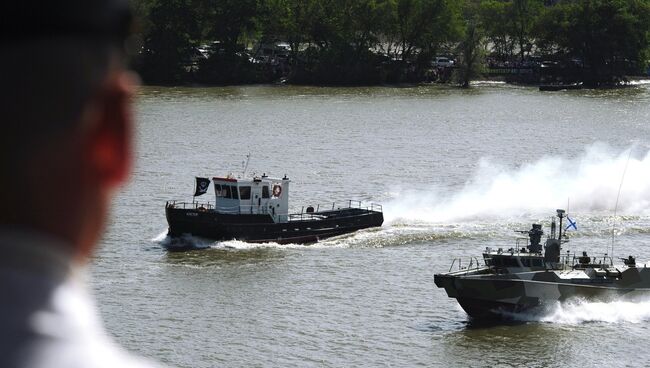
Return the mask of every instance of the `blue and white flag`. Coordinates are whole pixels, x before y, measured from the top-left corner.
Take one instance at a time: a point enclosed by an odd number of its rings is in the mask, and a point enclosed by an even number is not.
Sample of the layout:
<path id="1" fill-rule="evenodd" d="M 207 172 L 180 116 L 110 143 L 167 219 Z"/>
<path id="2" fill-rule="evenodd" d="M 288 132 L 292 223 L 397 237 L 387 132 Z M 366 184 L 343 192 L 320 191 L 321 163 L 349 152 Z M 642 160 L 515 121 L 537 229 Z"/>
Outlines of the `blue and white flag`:
<path id="1" fill-rule="evenodd" d="M 568 225 L 566 226 L 565 231 L 571 229 L 569 228 L 574 228 L 572 229 L 577 230 L 577 227 L 576 222 L 578 222 L 571 219 L 571 218 L 567 216 Z"/>

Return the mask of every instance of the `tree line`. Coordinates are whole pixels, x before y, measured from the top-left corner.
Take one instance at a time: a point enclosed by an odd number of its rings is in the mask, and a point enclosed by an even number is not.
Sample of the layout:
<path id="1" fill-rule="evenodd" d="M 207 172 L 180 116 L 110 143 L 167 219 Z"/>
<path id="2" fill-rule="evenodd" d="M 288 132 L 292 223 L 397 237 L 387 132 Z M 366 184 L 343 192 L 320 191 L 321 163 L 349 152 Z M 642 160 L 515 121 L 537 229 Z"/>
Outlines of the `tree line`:
<path id="1" fill-rule="evenodd" d="M 540 68 L 544 62 L 556 76 L 573 78 L 592 86 L 617 84 L 625 75 L 643 73 L 650 58 L 650 0 L 131 0 L 139 21 L 137 32 L 141 45 L 132 62 L 147 83 L 171 84 L 186 83 L 221 84 L 266 83 L 280 79 L 295 84 L 344 85 L 415 82 L 424 80 L 453 81 L 465 86 L 492 65 Z M 262 45 L 274 45 L 283 44 L 286 51 L 272 62 L 267 58 L 255 58 Z M 453 68 L 437 68 L 436 56 L 445 56 L 456 61 Z"/>

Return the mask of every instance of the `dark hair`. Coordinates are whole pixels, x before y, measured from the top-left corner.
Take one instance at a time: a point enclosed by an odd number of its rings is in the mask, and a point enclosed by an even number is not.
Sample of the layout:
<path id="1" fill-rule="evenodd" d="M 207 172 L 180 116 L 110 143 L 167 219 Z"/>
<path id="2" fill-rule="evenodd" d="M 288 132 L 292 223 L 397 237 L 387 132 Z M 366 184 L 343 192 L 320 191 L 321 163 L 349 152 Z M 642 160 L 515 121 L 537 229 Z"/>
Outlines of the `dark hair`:
<path id="1" fill-rule="evenodd" d="M 67 162 L 74 163 L 74 156 L 67 160 L 72 145 L 66 143 L 82 128 L 82 116 L 110 72 L 122 60 L 124 43 L 130 27 L 131 18 L 127 0 L 74 0 L 56 1 L 23 0 L 0 2 L 0 140 L 2 151 L 0 158 L 0 170 L 3 174 L 0 183 L 0 200 L 2 208 L 7 209 L 18 202 L 28 201 L 35 190 L 52 196 L 59 193 L 47 193 L 47 184 L 43 179 L 63 171 L 56 170 Z"/>
<path id="2" fill-rule="evenodd" d="M 66 138 L 80 129 L 81 118 L 90 100 L 107 76 L 116 52 L 114 47 L 105 43 L 96 43 L 85 39 L 55 38 L 53 39 L 40 39 L 3 45 L 0 57 L 0 114 L 2 118 L 0 144 L 3 153 L 0 157 L 0 170 L 3 174 L 0 183 L 0 200 L 8 201 L 20 193 L 24 196 L 30 194 L 20 192 L 29 188 L 26 182 L 35 180 L 29 175 L 38 169 L 43 174 L 50 170 L 47 153 L 62 149 Z M 34 165 L 33 157 L 46 158 Z"/>
<path id="3" fill-rule="evenodd" d="M 4 42 L 21 41 L 40 38 L 63 37 L 83 37 L 97 41 L 123 44 L 130 31 L 132 16 L 128 0 L 61 0 L 57 1 L 45 0 L 22 0 L 18 1 L 0 1 L 0 41 Z"/>
<path id="4" fill-rule="evenodd" d="M 55 136 L 68 130 L 77 122 L 88 100 L 105 77 L 111 61 L 111 47 L 106 45 L 98 45 L 86 40 L 58 39 L 50 39 L 5 45 L 0 62 L 0 87 L 0 114 L 3 118 L 3 140 L 19 140 L 13 144 L 34 144 L 38 142 L 29 142 L 45 136 Z M 12 142 L 2 142 L 12 146 Z"/>
<path id="5" fill-rule="evenodd" d="M 123 48 L 131 23 L 131 13 L 127 0 L 73 0 L 55 1 L 21 0 L 0 2 L 0 84 L 2 91 L 0 98 L 0 113 L 4 120 L 5 137 L 0 141 L 32 139 L 63 131 L 78 119 L 88 99 L 107 71 L 111 57 L 111 51 Z"/>

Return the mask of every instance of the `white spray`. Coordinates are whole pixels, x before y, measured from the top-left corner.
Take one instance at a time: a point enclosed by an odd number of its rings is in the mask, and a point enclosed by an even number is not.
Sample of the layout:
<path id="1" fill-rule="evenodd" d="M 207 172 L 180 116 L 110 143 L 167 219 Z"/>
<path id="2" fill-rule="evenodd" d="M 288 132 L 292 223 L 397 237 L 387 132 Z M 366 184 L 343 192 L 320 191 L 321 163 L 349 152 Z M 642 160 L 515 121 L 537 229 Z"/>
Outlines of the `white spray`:
<path id="1" fill-rule="evenodd" d="M 507 168 L 488 160 L 481 160 L 478 170 L 464 186 L 454 193 L 446 194 L 438 188 L 432 188 L 426 192 L 411 192 L 397 193 L 394 199 L 385 206 L 385 215 L 388 223 L 407 222 L 445 223 L 504 218 L 519 218 L 525 214 L 544 216 L 550 209 L 561 208 L 570 196 L 573 213 L 601 213 L 610 215 L 617 199 L 616 194 L 620 186 L 620 174 L 627 164 L 625 194 L 616 206 L 619 212 L 631 215 L 650 215 L 650 152 L 646 151 L 642 157 L 635 157 L 628 151 L 614 153 L 604 145 L 593 145 L 578 157 L 567 158 L 554 156 L 544 157 L 535 162 L 525 164 L 515 169 Z"/>

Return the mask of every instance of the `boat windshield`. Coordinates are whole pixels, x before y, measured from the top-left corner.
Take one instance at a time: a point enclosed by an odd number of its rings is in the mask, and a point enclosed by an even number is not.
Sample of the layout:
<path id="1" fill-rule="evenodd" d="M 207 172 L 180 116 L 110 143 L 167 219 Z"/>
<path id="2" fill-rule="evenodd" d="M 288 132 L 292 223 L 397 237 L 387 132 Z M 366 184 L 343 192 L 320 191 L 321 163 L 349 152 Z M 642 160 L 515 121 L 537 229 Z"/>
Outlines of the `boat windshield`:
<path id="1" fill-rule="evenodd" d="M 215 186 L 216 196 L 220 198 L 230 199 L 231 198 L 237 199 L 237 196 L 236 187 L 232 187 L 231 191 L 231 186 L 227 185 L 222 185 L 216 184 Z"/>
<path id="2" fill-rule="evenodd" d="M 246 200 L 251 198 L 251 187 L 249 186 L 241 186 L 243 187 L 239 187 L 239 191 L 240 199 L 242 200 Z"/>

